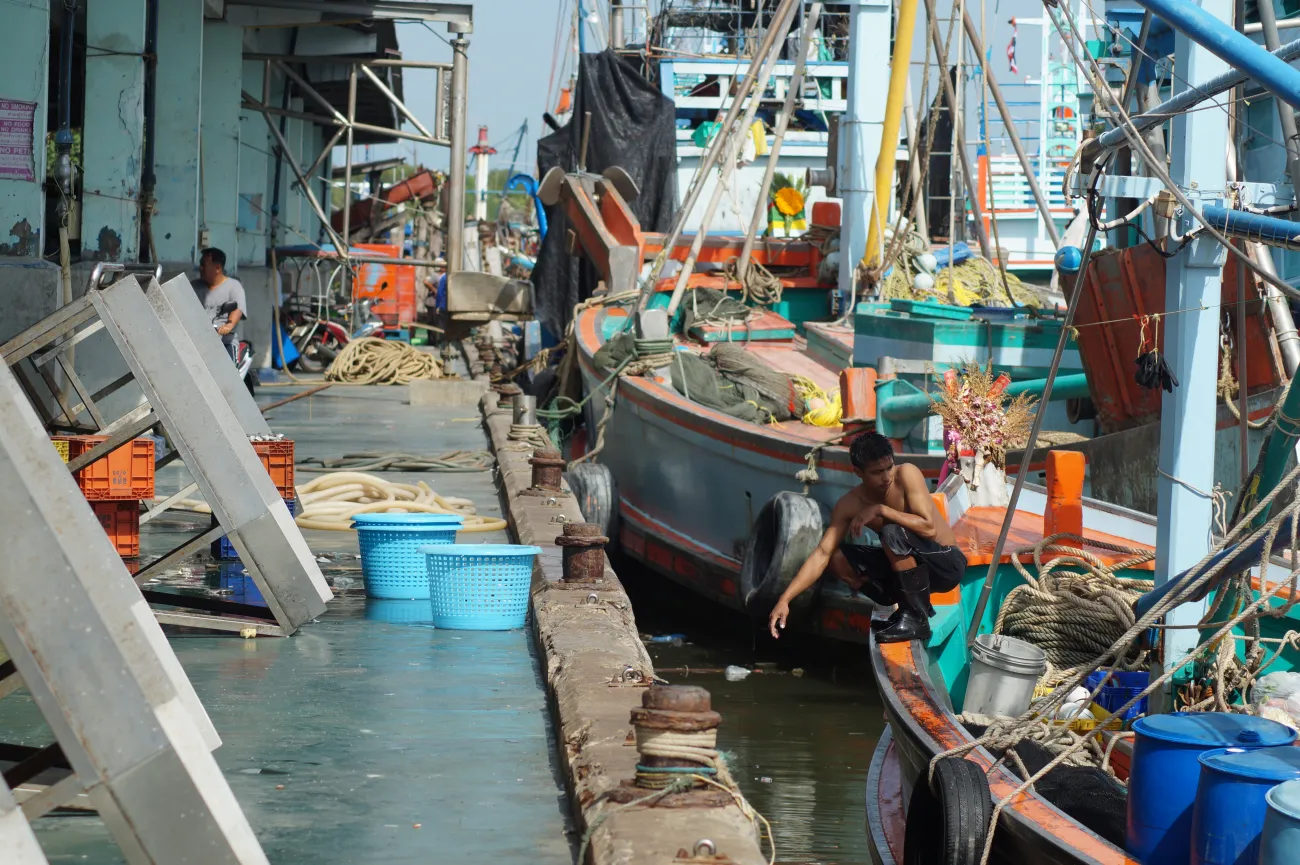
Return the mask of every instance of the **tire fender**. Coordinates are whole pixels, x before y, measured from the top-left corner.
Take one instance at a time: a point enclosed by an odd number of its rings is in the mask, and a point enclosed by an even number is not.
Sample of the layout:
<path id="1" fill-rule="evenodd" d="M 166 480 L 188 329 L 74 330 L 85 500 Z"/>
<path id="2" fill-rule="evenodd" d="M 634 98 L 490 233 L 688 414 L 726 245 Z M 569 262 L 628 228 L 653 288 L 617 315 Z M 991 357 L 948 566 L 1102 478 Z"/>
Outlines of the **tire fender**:
<path id="1" fill-rule="evenodd" d="M 753 524 L 745 544 L 740 575 L 740 593 L 746 608 L 753 614 L 766 615 L 821 540 L 826 522 L 821 504 L 803 495 L 783 490 L 763 506 Z M 804 593 L 792 606 L 792 613 L 810 604 L 812 593 Z"/>
<path id="2" fill-rule="evenodd" d="M 563 475 L 577 501 L 586 521 L 601 526 L 603 534 L 613 541 L 617 538 L 618 520 L 618 505 L 617 484 L 609 468 L 602 464 L 586 462 L 575 466 Z"/>
<path id="3" fill-rule="evenodd" d="M 945 757 L 937 762 L 931 784 L 927 784 L 925 776 L 918 777 L 909 802 L 905 827 L 903 865 L 979 865 L 993 809 L 988 782 L 983 770 L 978 764 L 958 757 Z"/>

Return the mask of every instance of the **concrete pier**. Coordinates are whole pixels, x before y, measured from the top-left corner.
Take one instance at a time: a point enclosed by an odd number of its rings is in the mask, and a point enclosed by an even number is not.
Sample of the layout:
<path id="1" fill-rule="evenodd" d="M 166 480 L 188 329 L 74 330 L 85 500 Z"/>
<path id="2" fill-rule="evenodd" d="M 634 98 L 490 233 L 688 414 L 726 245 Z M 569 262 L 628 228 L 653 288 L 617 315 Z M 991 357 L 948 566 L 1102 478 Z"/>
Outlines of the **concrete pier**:
<path id="1" fill-rule="evenodd" d="M 498 403 L 497 393 L 487 393 L 481 406 L 496 458 L 512 533 L 519 542 L 538 545 L 544 550 L 535 568 L 532 600 L 533 634 L 554 713 L 561 761 L 573 814 L 581 831 L 589 836 L 588 861 L 595 865 L 669 862 L 682 850 L 691 851 L 705 838 L 734 863 L 766 863 L 755 824 L 726 796 L 712 800 L 726 804 L 672 806 L 666 801 L 659 807 L 622 804 L 610 794 L 635 775 L 638 753 L 632 744 L 631 710 L 641 706 L 646 685 L 654 678 L 653 665 L 638 634 L 631 604 L 607 560 L 602 585 L 588 589 L 562 585 L 561 550 L 555 543 L 565 521 L 583 520 L 577 501 L 568 490 L 551 497 L 523 495 L 532 482 L 531 447 L 509 440 L 512 410 Z"/>

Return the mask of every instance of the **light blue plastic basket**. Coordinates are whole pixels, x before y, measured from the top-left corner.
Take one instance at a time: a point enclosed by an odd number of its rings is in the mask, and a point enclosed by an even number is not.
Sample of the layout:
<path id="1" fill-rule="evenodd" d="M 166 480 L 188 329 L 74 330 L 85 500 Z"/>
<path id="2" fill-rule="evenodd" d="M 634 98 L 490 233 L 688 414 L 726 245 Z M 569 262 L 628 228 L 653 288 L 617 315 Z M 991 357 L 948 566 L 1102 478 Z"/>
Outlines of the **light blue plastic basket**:
<path id="1" fill-rule="evenodd" d="M 454 522 L 394 525 L 354 523 L 358 536 L 362 568 L 367 597 L 380 599 L 429 600 L 429 585 L 425 557 L 420 549 L 432 545 L 449 545 L 454 543 L 456 532 L 462 522 L 458 517 Z M 390 517 L 415 515 L 382 515 Z"/>
<path id="2" fill-rule="evenodd" d="M 506 630 L 522 628 L 526 622 L 533 561 L 540 547 L 499 544 L 452 544 L 423 547 L 427 560 L 427 580 L 433 624 L 436 628 L 468 630 Z"/>
<path id="3" fill-rule="evenodd" d="M 353 529 L 362 525 L 371 526 L 446 526 L 453 525 L 459 528 L 465 520 L 461 515 L 426 513 L 364 513 L 353 516 Z"/>

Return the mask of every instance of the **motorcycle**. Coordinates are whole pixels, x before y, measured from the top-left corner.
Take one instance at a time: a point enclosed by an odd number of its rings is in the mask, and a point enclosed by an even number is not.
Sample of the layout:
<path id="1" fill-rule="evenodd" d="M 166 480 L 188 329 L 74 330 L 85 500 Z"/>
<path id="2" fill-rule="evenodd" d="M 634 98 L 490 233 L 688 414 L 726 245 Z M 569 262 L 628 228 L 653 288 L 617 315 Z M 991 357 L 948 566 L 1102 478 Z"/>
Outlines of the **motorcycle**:
<path id="1" fill-rule="evenodd" d="M 251 342 L 239 336 L 229 347 L 238 373 L 251 395 L 255 395 L 257 376 L 252 373 L 253 357 L 253 348 Z M 230 314 L 238 308 L 238 304 L 234 301 L 229 301 L 218 308 L 212 322 L 214 330 L 218 330 L 226 324 Z"/>
<path id="2" fill-rule="evenodd" d="M 368 337 L 383 338 L 384 323 L 370 311 L 370 300 L 361 300 L 357 306 L 359 326 L 350 334 L 341 322 L 332 319 L 322 318 L 309 309 L 286 310 L 289 320 L 286 324 L 290 340 L 298 350 L 299 356 L 294 366 L 304 372 L 319 372 L 328 367 L 349 342 Z M 337 310 L 342 317 L 351 318 L 353 307 L 349 305 Z"/>

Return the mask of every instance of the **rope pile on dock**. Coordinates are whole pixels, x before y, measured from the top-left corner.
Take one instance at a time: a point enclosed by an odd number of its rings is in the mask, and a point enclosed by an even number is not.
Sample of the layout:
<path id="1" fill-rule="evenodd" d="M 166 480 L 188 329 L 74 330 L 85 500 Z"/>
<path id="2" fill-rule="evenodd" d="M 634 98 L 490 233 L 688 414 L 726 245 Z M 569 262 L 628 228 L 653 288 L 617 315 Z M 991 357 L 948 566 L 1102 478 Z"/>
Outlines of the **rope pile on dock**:
<path id="1" fill-rule="evenodd" d="M 324 469 L 333 471 L 342 470 L 363 472 L 374 471 L 398 471 L 419 472 L 424 471 L 469 472 L 482 471 L 491 468 L 495 461 L 489 452 L 480 450 L 469 451 L 459 450 L 436 455 L 426 455 L 395 452 L 345 454 L 338 458 L 307 457 L 297 460 L 296 466 L 320 465 Z"/>
<path id="2" fill-rule="evenodd" d="M 326 381 L 353 384 L 408 384 L 412 381 L 438 379 L 444 377 L 438 361 L 432 354 L 417 350 L 406 343 L 368 337 L 348 343 L 327 369 L 325 375 Z"/>
<path id="3" fill-rule="evenodd" d="M 504 530 L 508 523 L 503 519 L 479 516 L 472 501 L 468 499 L 441 496 L 422 481 L 412 485 L 387 481 L 374 476 L 355 472 L 333 472 L 314 479 L 297 490 L 301 510 L 295 521 L 300 528 L 337 531 L 350 531 L 352 518 L 361 513 L 426 513 L 458 515 L 464 518 L 462 532 L 482 532 Z"/>

